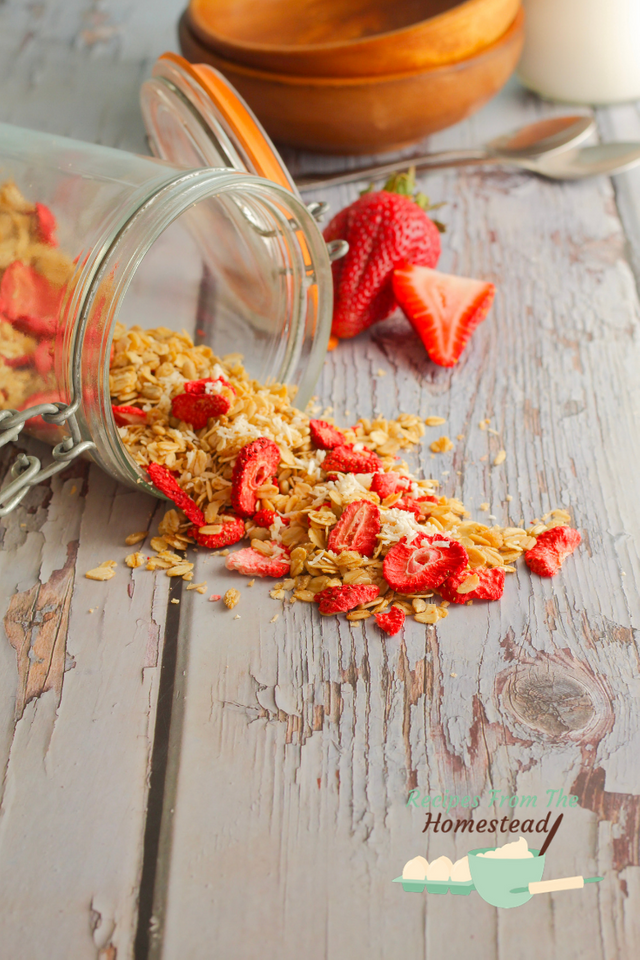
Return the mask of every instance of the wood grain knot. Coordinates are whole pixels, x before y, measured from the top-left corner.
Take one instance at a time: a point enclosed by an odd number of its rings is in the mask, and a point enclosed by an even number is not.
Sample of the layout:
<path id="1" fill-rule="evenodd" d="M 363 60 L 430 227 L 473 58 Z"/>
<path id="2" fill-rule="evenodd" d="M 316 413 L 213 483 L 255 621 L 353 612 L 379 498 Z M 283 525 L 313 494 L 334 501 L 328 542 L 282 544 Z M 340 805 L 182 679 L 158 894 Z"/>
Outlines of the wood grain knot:
<path id="1" fill-rule="evenodd" d="M 519 664 L 516 668 L 503 673 L 499 679 L 498 688 L 504 708 L 519 723 L 548 737 L 574 740 L 599 739 L 610 726 L 612 719 L 612 707 L 607 693 L 594 677 L 577 665 L 549 660 L 539 663 Z"/>

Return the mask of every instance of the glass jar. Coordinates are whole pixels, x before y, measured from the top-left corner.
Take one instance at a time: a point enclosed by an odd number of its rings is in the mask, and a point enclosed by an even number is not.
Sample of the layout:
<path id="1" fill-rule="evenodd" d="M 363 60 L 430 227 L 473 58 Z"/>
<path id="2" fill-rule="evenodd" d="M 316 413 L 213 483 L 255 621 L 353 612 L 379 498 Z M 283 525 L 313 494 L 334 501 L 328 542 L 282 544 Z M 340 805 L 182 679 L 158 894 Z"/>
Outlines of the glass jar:
<path id="1" fill-rule="evenodd" d="M 18 456 L 10 482 L 0 494 L 0 516 L 16 506 L 31 485 L 54 473 L 79 454 L 87 455 L 120 481 L 159 495 L 122 445 L 112 411 L 108 376 L 115 323 L 186 330 L 196 343 L 208 345 L 217 356 L 240 352 L 247 371 L 260 381 L 277 380 L 297 389 L 297 404 L 307 403 L 323 361 L 331 326 L 332 290 L 329 252 L 312 214 L 301 201 L 284 165 L 252 114 L 224 79 L 209 67 L 195 67 L 168 53 L 160 59 L 142 91 L 143 113 L 155 159 L 0 124 L 0 438 L 1 443 L 15 439 L 22 429 L 55 445 L 53 463 L 44 471 L 36 457 Z"/>

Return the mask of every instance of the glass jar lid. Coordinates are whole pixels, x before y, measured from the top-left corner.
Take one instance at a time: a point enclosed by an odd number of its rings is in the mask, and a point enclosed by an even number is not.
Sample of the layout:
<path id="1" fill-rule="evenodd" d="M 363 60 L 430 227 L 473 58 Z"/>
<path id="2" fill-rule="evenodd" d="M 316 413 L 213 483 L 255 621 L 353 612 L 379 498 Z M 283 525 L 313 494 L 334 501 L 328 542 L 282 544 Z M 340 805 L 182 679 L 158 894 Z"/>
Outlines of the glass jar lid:
<path id="1" fill-rule="evenodd" d="M 222 167 L 240 172 L 254 174 L 277 183 L 299 196 L 296 186 L 274 145 L 249 107 L 221 73 L 207 64 L 191 64 L 177 54 L 167 52 L 160 57 L 154 66 L 151 79 L 144 82 L 141 89 L 141 108 L 152 151 L 158 157 L 181 167 Z"/>

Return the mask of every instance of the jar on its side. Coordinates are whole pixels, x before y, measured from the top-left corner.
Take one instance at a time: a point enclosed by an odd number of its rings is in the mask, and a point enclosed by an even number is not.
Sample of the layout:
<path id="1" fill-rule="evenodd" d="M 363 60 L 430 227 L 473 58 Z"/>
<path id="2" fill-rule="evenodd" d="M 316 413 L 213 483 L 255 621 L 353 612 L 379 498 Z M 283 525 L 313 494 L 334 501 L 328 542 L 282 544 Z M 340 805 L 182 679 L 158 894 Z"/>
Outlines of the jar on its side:
<path id="1" fill-rule="evenodd" d="M 329 256 L 319 229 L 302 202 L 290 190 L 262 178 L 224 168 L 184 169 L 164 161 L 0 124 L 0 411 L 2 442 L 16 438 L 26 418 L 26 430 L 57 445 L 54 456 L 62 463 L 83 451 L 120 481 L 156 493 L 123 447 L 112 413 L 109 379 L 110 354 L 115 324 L 186 331 L 196 343 L 208 345 L 217 356 L 240 352 L 249 373 L 261 381 L 277 380 L 297 389 L 297 402 L 304 405 L 311 393 L 323 361 L 330 329 L 332 288 Z M 36 458 L 23 458 L 15 465 L 13 489 L 0 493 L 1 513 L 13 508 L 26 491 L 25 478 L 31 483 L 43 477 Z M 40 416 L 14 415 L 37 405 Z M 148 390 L 153 393 L 153 370 L 147 370 Z"/>

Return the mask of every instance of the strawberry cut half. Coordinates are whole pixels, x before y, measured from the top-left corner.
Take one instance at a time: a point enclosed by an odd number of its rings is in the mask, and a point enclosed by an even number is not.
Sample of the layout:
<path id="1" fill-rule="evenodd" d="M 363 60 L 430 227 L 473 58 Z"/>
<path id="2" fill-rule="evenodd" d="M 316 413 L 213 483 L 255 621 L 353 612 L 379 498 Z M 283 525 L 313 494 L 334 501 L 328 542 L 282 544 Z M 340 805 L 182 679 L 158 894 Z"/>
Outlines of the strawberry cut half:
<path id="1" fill-rule="evenodd" d="M 332 529 L 329 535 L 327 545 L 329 550 L 338 553 L 345 551 L 355 551 L 364 556 L 372 557 L 377 544 L 377 536 L 380 531 L 380 511 L 376 505 L 366 500 L 361 500 L 350 503 L 343 512 L 338 522 Z"/>
<path id="2" fill-rule="evenodd" d="M 450 367 L 457 363 L 473 331 L 485 318 L 494 299 L 495 288 L 492 283 L 444 274 L 425 266 L 407 265 L 394 271 L 393 287 L 396 297 L 408 319 L 422 340 L 431 360 L 438 365 Z"/>
<path id="3" fill-rule="evenodd" d="M 391 548 L 384 559 L 383 574 L 386 581 L 393 589 L 406 594 L 418 593 L 438 587 L 449 577 L 466 567 L 468 563 L 468 554 L 460 543 L 443 535 L 419 534 L 411 543 L 407 543 L 405 538 Z"/>
<path id="4" fill-rule="evenodd" d="M 278 446 L 271 439 L 260 437 L 242 448 L 236 460 L 232 476 L 231 502 L 236 513 L 242 517 L 250 517 L 256 512 L 257 498 L 256 490 L 267 483 L 274 475 L 280 462 L 281 456 Z"/>
<path id="5" fill-rule="evenodd" d="M 503 570 L 498 568 L 469 570 L 464 569 L 448 578 L 438 589 L 443 599 L 458 604 L 464 604 L 471 600 L 481 600 L 494 601 L 501 598 L 504 590 L 505 574 Z M 476 575 L 479 582 L 470 590 L 468 580 Z"/>

